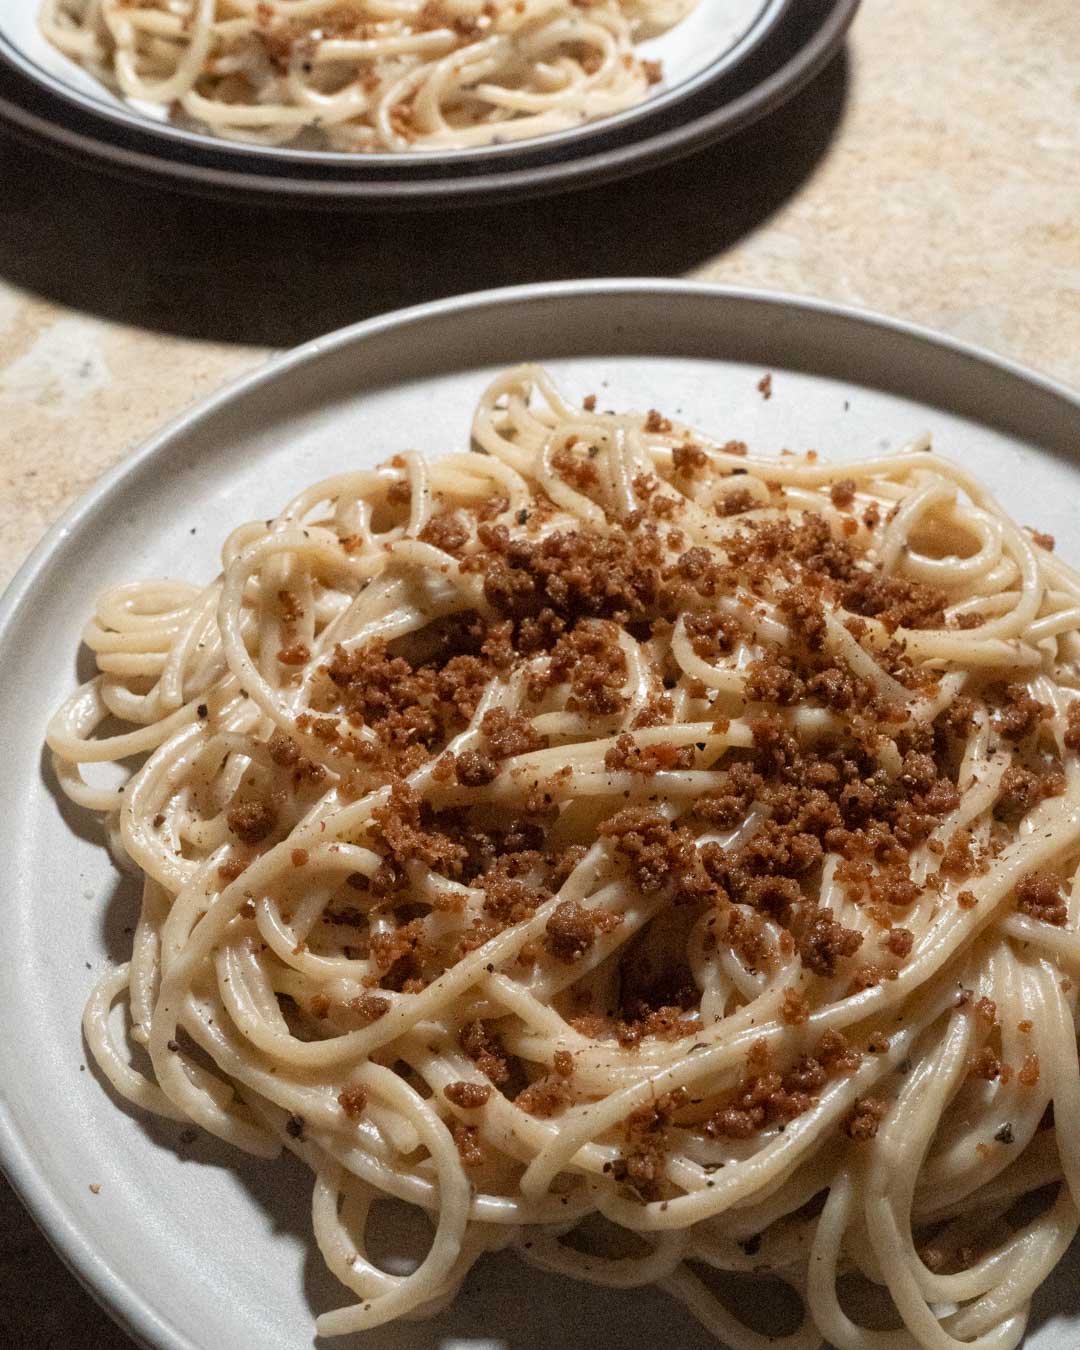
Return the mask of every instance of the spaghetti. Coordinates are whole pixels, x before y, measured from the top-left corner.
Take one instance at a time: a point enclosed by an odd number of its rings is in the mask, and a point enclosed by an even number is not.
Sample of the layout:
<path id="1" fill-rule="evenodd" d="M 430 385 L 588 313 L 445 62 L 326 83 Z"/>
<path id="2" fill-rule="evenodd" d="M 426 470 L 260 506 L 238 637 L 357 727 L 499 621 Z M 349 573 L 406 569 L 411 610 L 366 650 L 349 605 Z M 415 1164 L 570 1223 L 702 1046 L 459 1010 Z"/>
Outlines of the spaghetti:
<path id="1" fill-rule="evenodd" d="M 844 467 L 713 442 L 659 414 L 621 415 L 569 404 L 538 367 L 519 367 L 494 381 L 474 414 L 474 449 L 429 463 L 413 452 L 306 488 L 274 518 L 234 530 L 210 586 L 148 581 L 107 591 L 84 634 L 101 671 L 57 713 L 47 733 L 61 783 L 72 800 L 103 815 L 113 845 L 145 878 L 131 960 L 104 978 L 86 1006 L 85 1037 L 105 1074 L 124 1097 L 267 1158 L 288 1147 L 314 1171 L 313 1231 L 325 1260 L 356 1301 L 317 1320 L 330 1336 L 440 1309 L 484 1251 L 508 1247 L 535 1265 L 616 1289 L 658 1283 L 734 1350 L 809 1350 L 824 1338 L 843 1350 L 1003 1350 L 1021 1341 L 1031 1296 L 1068 1246 L 1080 1221 L 1080 1141 L 1054 1123 L 1080 1113 L 1076 1039 L 1080 838 L 1080 583 L 1043 537 L 1014 525 L 972 475 L 920 444 Z M 773 1339 L 729 1313 L 708 1270 L 780 1277 L 804 1300 L 802 1326 Z M 368 1254 L 368 1213 L 390 1197 L 427 1216 L 433 1240 L 411 1274 L 389 1274 Z M 867 1330 L 838 1292 L 849 1273 L 886 1292 L 900 1330 Z M 119 788 L 86 780 L 83 765 L 139 763 Z M 603 1255 L 578 1230 L 601 1224 Z"/>
<path id="2" fill-rule="evenodd" d="M 658 63 L 638 57 L 634 43 L 669 28 L 692 9 L 697 0 L 338 0 L 67 0 L 45 0 L 40 23 L 47 40 L 128 100 L 169 108 L 174 115 L 219 137 L 270 145 L 290 143 L 347 152 L 439 151 L 487 145 L 544 135 L 615 114 L 643 101 L 662 76 Z"/>

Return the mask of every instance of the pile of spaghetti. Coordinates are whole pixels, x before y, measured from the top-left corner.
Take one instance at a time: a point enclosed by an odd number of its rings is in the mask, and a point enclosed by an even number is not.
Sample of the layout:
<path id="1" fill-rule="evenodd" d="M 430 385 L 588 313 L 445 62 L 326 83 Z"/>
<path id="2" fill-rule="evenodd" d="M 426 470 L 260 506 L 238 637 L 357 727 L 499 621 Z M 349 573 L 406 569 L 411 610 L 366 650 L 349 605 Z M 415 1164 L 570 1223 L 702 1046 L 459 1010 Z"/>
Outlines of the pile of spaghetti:
<path id="1" fill-rule="evenodd" d="M 429 463 L 412 453 L 310 486 L 273 518 L 236 529 L 210 586 L 147 581 L 108 591 L 84 634 L 101 670 L 56 716 L 47 734 L 66 793 L 104 816 L 116 847 L 146 878 L 131 960 L 100 983 L 86 1010 L 85 1035 L 102 1069 L 126 1098 L 268 1158 L 288 1147 L 314 1171 L 314 1233 L 327 1263 L 357 1301 L 318 1320 L 327 1336 L 439 1310 L 483 1251 L 507 1247 L 544 1268 L 615 1288 L 658 1282 L 735 1350 L 892 1347 L 1016 1346 L 1032 1295 L 1077 1231 L 1080 1163 L 1080 1103 L 1076 1039 L 1080 817 L 1080 586 L 1045 537 L 1014 525 L 975 478 L 923 445 L 837 468 L 809 454 L 757 458 L 667 420 L 569 405 L 539 368 L 521 367 L 497 379 L 474 415 L 474 449 Z M 776 1341 L 741 1323 L 718 1296 L 708 1270 L 779 1276 L 805 1301 L 804 1325 Z M 411 1275 L 388 1274 L 369 1257 L 368 1212 L 387 1196 L 423 1212 L 434 1238 Z M 843 1275 L 883 1286 L 906 1332 L 865 1331 L 837 1294 Z M 120 788 L 97 787 L 81 768 L 108 760 L 136 766 Z M 131 1011 L 126 1034 L 109 1010 L 121 1000 Z M 604 1227 L 599 1250 L 574 1231 Z M 145 1046 L 154 1081 L 135 1066 Z"/>
<path id="2" fill-rule="evenodd" d="M 48 41 L 128 99 L 165 106 L 183 119 L 220 137 L 277 145 L 298 139 L 309 147 L 358 152 L 456 149 L 536 136 L 582 125 L 640 103 L 662 75 L 657 63 L 636 56 L 634 43 L 672 26 L 694 7 L 696 0 L 302 0 L 45 0 L 40 24 Z"/>

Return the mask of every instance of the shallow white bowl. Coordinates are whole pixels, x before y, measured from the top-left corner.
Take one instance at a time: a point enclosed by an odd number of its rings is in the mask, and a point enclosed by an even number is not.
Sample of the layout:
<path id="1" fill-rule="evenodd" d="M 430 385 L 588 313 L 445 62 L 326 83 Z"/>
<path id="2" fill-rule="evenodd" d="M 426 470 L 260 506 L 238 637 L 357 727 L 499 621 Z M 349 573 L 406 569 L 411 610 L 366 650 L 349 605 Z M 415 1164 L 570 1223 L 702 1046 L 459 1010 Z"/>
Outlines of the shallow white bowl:
<path id="1" fill-rule="evenodd" d="M 570 151 L 571 147 L 610 131 L 630 127 L 691 97 L 741 63 L 769 34 L 793 0 L 700 0 L 694 12 L 667 32 L 638 46 L 643 57 L 661 61 L 665 78 L 646 102 L 604 119 L 542 137 L 499 145 L 448 151 L 359 155 L 286 146 L 257 146 L 218 138 L 170 122 L 162 106 L 122 99 L 76 63 L 64 56 L 43 37 L 38 24 L 39 0 L 0 0 L 0 55 L 44 89 L 100 119 L 165 138 L 176 146 L 188 145 L 278 165 L 293 159 L 312 164 L 363 166 L 377 161 L 379 168 L 464 161 L 471 162 L 519 158 L 535 149 Z"/>

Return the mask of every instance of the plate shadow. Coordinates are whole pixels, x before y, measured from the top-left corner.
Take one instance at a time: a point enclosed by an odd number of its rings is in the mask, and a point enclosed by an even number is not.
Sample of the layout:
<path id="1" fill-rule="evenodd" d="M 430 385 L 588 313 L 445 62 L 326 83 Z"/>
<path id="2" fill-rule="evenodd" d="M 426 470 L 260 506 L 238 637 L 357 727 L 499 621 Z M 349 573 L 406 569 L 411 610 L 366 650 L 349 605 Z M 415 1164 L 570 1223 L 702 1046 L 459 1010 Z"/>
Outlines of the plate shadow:
<path id="1" fill-rule="evenodd" d="M 685 160 L 616 184 L 538 201 L 424 214 L 368 214 L 247 206 L 197 199 L 141 183 L 117 180 L 0 135 L 0 179 L 6 184 L 0 209 L 0 277 L 26 292 L 112 322 L 193 339 L 284 348 L 386 310 L 473 290 L 520 283 L 594 276 L 669 276 L 687 273 L 726 250 L 776 212 L 820 166 L 843 122 L 849 87 L 849 61 L 843 49 L 809 85 L 775 112 L 732 138 Z"/>

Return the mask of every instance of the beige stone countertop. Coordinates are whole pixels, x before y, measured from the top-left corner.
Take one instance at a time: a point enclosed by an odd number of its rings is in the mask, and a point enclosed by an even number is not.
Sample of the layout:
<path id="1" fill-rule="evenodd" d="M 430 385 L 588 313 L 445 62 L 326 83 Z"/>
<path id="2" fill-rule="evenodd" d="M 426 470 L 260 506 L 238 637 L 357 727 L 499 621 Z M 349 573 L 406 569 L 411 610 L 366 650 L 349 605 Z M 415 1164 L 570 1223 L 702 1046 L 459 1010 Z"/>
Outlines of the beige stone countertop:
<path id="1" fill-rule="evenodd" d="M 538 203 L 406 219 L 225 206 L 120 182 L 0 138 L 0 584 L 5 583 L 46 528 L 77 495 L 171 415 L 277 350 L 346 323 L 410 303 L 488 286 L 579 276 L 630 275 L 685 276 L 799 292 L 877 309 L 970 339 L 1080 385 L 1080 25 L 1074 0 L 865 0 L 843 54 L 796 100 L 727 144 L 625 184 Z M 30 1350 L 46 1347 L 111 1350 L 130 1345 L 61 1267 L 7 1188 L 0 1182 L 0 1344 Z"/>

